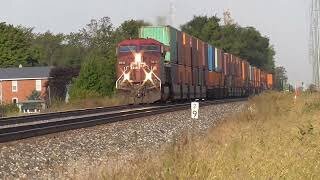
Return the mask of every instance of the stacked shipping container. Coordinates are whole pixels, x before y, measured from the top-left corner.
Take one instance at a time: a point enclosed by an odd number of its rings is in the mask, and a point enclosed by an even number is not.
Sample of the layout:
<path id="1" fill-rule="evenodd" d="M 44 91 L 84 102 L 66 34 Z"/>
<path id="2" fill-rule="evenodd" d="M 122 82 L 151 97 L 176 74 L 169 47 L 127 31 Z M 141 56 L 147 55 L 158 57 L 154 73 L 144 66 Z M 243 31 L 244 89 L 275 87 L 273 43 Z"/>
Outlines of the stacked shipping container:
<path id="1" fill-rule="evenodd" d="M 195 95 L 196 96 L 197 86 L 204 87 L 200 89 L 221 88 L 242 88 L 250 86 L 253 87 L 259 87 L 261 83 L 260 78 L 269 87 L 273 85 L 272 74 L 270 75 L 263 72 L 261 77 L 260 69 L 252 66 L 245 60 L 243 60 L 231 54 L 225 53 L 222 50 L 215 47 L 187 34 L 169 26 L 153 26 L 149 27 L 142 27 L 140 30 L 140 38 L 152 38 L 168 46 L 170 51 L 165 55 L 165 62 L 171 64 L 172 70 L 172 77 L 177 85 L 190 86 L 194 87 Z M 189 92 L 193 92 L 192 88 Z M 183 86 L 184 92 L 186 91 Z"/>

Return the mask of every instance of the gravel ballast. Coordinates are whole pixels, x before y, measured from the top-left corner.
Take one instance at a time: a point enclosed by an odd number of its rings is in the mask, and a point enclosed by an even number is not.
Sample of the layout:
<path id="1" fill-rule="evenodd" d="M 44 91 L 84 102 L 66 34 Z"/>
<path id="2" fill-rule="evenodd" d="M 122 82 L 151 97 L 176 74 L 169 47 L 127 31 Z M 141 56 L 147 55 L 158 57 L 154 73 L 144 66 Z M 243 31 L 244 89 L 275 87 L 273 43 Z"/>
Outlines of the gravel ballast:
<path id="1" fill-rule="evenodd" d="M 226 104 L 214 105 L 200 108 L 200 116 L 198 120 L 192 120 L 190 110 L 186 110 L 147 117 L 93 127 L 89 128 L 70 131 L 8 143 L 0 144 L 0 179 L 68 179 L 70 174 L 70 170 L 77 174 L 78 169 L 73 167 L 79 167 L 78 164 L 87 168 L 107 163 L 113 157 L 127 157 L 144 152 L 157 150 L 162 146 L 173 141 L 186 131 L 193 133 L 205 133 L 208 128 L 213 127 L 217 121 L 230 114 L 240 112 L 244 107 L 245 102 L 235 102 Z"/>

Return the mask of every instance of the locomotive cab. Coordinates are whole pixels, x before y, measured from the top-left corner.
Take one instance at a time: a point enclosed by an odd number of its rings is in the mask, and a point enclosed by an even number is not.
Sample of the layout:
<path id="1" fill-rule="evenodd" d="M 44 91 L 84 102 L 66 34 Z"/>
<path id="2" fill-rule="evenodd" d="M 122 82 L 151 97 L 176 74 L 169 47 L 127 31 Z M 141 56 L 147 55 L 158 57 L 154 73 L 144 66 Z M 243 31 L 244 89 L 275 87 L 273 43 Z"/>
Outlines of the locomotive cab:
<path id="1" fill-rule="evenodd" d="M 165 54 L 164 45 L 152 39 L 137 39 L 135 40 L 126 40 L 120 43 L 119 44 L 117 50 L 117 75 L 116 88 L 118 92 L 130 97 L 133 98 L 134 102 L 140 101 L 141 102 L 155 102 L 161 98 L 161 76 L 163 71 L 162 66 Z"/>

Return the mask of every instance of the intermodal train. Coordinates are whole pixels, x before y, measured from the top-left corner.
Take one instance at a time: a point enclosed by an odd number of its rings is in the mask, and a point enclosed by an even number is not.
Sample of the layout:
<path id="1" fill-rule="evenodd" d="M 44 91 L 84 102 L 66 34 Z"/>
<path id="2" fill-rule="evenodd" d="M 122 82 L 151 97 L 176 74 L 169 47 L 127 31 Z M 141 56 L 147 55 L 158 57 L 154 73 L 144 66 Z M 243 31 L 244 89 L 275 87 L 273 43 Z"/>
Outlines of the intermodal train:
<path id="1" fill-rule="evenodd" d="M 269 73 L 249 64 L 247 60 L 238 57 L 213 46 L 197 38 L 180 31 L 170 26 L 146 26 L 139 29 L 139 39 L 124 40 L 117 45 L 117 75 L 116 88 L 118 92 L 129 98 L 133 98 L 135 102 L 142 103 L 148 103 L 200 99 L 219 99 L 233 97 L 244 97 L 259 93 L 267 89 L 272 89 L 273 85 L 273 74 Z"/>

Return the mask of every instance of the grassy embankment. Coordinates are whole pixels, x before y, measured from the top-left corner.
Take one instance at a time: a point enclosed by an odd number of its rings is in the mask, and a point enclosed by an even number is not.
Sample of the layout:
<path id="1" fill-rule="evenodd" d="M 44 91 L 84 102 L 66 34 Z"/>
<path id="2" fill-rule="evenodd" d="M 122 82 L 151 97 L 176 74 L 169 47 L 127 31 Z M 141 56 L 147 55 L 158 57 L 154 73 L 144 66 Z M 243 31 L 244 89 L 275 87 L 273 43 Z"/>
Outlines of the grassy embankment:
<path id="1" fill-rule="evenodd" d="M 57 101 L 53 100 L 52 105 L 47 109 L 41 112 L 43 113 L 52 112 L 65 111 L 81 109 L 89 108 L 106 107 L 115 106 L 126 105 L 132 103 L 129 98 L 119 97 L 115 95 L 116 96 L 108 97 L 94 97 L 90 98 L 73 100 L 68 103 L 66 103 L 62 101 Z M 12 104 L 10 104 L 6 105 L 0 106 L 0 116 L 2 112 L 4 117 L 10 117 L 22 115 L 27 115 L 29 114 L 20 113 L 18 107 Z"/>
<path id="2" fill-rule="evenodd" d="M 268 93 L 251 99 L 246 109 L 241 113 L 228 118 L 209 131 L 206 137 L 192 137 L 190 136 L 171 146 L 159 155 L 145 157 L 133 162 L 127 163 L 119 168 L 110 170 L 109 168 L 101 171 L 92 172 L 86 177 L 79 178 L 108 179 L 283 179 L 315 179 L 320 178 L 320 94 L 306 94 L 299 97 L 295 102 L 292 94 Z"/>
<path id="3" fill-rule="evenodd" d="M 60 101 L 54 102 L 53 102 L 51 107 L 50 108 L 45 111 L 47 112 L 52 112 L 63 111 L 79 109 L 90 108 L 103 107 L 116 106 L 129 104 L 130 102 L 129 100 L 123 97 L 119 97 L 115 95 L 116 96 L 108 97 L 96 97 L 83 99 L 73 100 L 66 104 L 66 103 Z"/>

